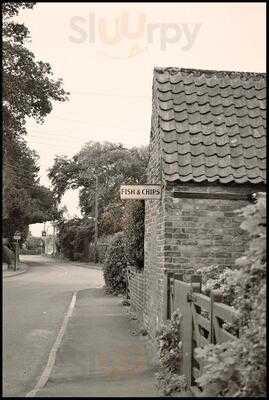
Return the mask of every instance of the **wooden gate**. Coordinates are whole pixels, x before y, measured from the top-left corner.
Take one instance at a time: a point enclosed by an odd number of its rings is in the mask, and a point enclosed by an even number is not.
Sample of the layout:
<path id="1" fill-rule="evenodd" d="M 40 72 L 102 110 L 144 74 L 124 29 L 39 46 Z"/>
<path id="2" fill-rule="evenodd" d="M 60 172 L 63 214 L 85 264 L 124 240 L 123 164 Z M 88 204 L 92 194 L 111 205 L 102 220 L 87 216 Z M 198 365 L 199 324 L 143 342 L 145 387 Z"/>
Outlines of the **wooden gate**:
<path id="1" fill-rule="evenodd" d="M 201 375 L 202 369 L 201 362 L 195 357 L 195 349 L 213 343 L 213 344 L 236 340 L 239 333 L 233 330 L 233 334 L 229 332 L 230 328 L 238 318 L 238 312 L 232 307 L 216 301 L 215 294 L 212 290 L 210 296 L 205 295 L 201 293 L 202 286 L 201 281 L 201 275 L 192 275 L 189 283 L 183 280 L 184 275 L 180 273 L 174 273 L 168 270 L 167 275 L 167 319 L 170 319 L 174 310 L 179 309 L 183 317 L 182 330 L 182 343 L 183 353 L 182 372 L 186 377 L 189 387 L 195 387 L 196 384 L 195 379 Z"/>

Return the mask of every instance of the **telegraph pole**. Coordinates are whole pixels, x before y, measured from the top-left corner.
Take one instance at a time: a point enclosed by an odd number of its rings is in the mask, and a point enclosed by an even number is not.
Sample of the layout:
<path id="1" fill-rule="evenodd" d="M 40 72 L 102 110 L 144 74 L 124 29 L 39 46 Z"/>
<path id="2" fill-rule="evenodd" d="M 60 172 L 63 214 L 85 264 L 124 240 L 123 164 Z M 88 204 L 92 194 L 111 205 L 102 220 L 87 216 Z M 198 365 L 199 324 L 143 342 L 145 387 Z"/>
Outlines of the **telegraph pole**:
<path id="1" fill-rule="evenodd" d="M 18 270 L 17 269 L 17 268 L 19 261 L 19 241 L 21 238 L 21 233 L 18 231 L 16 231 L 13 238 L 14 238 L 15 242 L 15 254 L 14 267 L 14 271 Z"/>
<path id="2" fill-rule="evenodd" d="M 56 254 L 56 242 L 55 244 L 56 240 L 56 222 L 54 221 L 52 222 L 53 230 L 53 256 L 57 255 Z"/>
<path id="3" fill-rule="evenodd" d="M 97 262 L 97 252 L 98 232 L 98 223 L 99 203 L 99 178 L 98 174 L 100 170 L 99 171 L 100 165 L 100 159 L 101 155 L 107 153 L 101 151 L 99 154 L 99 158 L 98 162 L 97 167 L 95 170 L 96 179 L 95 188 L 95 214 L 94 219 L 95 223 L 94 230 L 94 260 L 96 264 Z M 113 150 L 123 149 L 127 150 L 126 149 L 120 146 L 118 146 L 118 147 Z"/>
<path id="4" fill-rule="evenodd" d="M 45 255 L 45 244 L 46 232 L 45 227 L 46 229 L 46 222 L 44 222 L 44 224 L 42 234 L 42 255 Z"/>
<path id="5" fill-rule="evenodd" d="M 99 193 L 99 181 L 98 174 L 96 174 L 96 178 L 95 197 L 95 216 L 94 223 L 95 221 L 94 232 L 94 260 L 96 264 L 97 262 L 97 250 L 98 232 L 98 219 Z"/>

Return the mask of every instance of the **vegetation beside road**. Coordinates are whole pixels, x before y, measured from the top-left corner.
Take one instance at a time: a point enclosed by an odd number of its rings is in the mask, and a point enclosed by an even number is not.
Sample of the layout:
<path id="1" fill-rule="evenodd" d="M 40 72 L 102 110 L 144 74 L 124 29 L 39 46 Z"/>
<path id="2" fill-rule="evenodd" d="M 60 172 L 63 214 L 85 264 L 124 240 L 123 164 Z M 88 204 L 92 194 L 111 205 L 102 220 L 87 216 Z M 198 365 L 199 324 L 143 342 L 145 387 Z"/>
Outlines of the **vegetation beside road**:
<path id="1" fill-rule="evenodd" d="M 28 49 L 27 44 L 30 38 L 29 31 L 25 25 L 17 22 L 16 17 L 22 9 L 33 9 L 35 2 L 4 2 L 2 6 L 3 24 L 3 41 L 2 45 L 3 67 L 3 204 L 3 236 L 12 240 L 15 231 L 20 231 L 22 236 L 20 244 L 24 243 L 27 237 L 29 224 L 41 222 L 54 219 L 58 217 L 57 205 L 53 193 L 47 187 L 40 185 L 38 174 L 39 170 L 37 153 L 28 147 L 25 137 L 27 133 L 26 122 L 29 118 L 43 124 L 45 118 L 52 110 L 53 101 L 62 102 L 67 100 L 68 93 L 64 91 L 62 80 L 55 80 L 49 63 L 37 61 L 34 54 Z"/>
<path id="2" fill-rule="evenodd" d="M 239 329 L 239 339 L 232 340 L 223 343 L 209 344 L 201 348 L 196 348 L 196 357 L 203 363 L 202 374 L 195 380 L 203 390 L 201 395 L 213 397 L 252 397 L 266 395 L 266 261 L 266 197 L 260 193 L 257 203 L 248 206 L 238 211 L 243 217 L 241 228 L 248 232 L 249 236 L 248 248 L 243 256 L 237 260 L 235 269 L 213 266 L 200 271 L 203 282 L 202 286 L 206 294 L 212 289 L 218 296 L 218 300 L 235 308 L 239 313 L 239 317 L 232 325 L 227 327 L 231 333 Z M 179 329 L 181 320 L 179 307 L 178 312 L 162 326 L 157 336 L 159 348 L 160 371 L 158 375 L 159 386 L 164 394 L 170 394 L 180 392 L 185 389 L 184 377 L 180 375 L 181 363 L 181 334 Z"/>
<path id="3" fill-rule="evenodd" d="M 81 150 L 70 159 L 66 157 L 56 157 L 55 162 L 49 173 L 55 196 L 59 202 L 67 189 L 79 189 L 80 203 L 82 218 L 67 219 L 63 216 L 58 219 L 58 245 L 63 255 L 71 260 L 85 261 L 93 259 L 92 245 L 94 240 L 96 195 L 98 191 L 98 237 L 113 235 L 123 230 L 128 237 L 126 248 L 131 263 L 140 264 L 139 269 L 143 265 L 143 248 L 139 244 L 144 236 L 144 223 L 143 210 L 140 206 L 141 202 L 137 201 L 132 206 L 120 199 L 120 185 L 143 183 L 146 179 L 146 170 L 148 159 L 148 151 L 146 147 L 126 149 L 121 144 L 90 142 L 83 146 Z M 132 229 L 139 231 L 140 239 L 136 234 L 132 234 Z M 95 180 L 98 174 L 98 186 Z"/>

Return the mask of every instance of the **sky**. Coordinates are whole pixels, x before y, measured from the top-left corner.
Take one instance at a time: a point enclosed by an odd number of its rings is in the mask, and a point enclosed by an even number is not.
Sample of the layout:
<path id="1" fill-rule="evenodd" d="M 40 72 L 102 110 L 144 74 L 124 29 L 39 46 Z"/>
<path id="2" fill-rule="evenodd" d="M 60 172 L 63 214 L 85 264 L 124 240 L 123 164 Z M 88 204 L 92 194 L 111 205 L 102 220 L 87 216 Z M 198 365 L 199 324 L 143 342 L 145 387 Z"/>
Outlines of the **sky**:
<path id="1" fill-rule="evenodd" d="M 27 137 L 28 145 L 40 154 L 40 183 L 50 187 L 47 171 L 52 165 L 56 155 L 66 155 L 71 158 L 87 141 L 101 141 L 120 142 L 127 147 L 145 145 L 149 143 L 151 116 L 151 92 L 153 69 L 156 66 L 166 67 L 170 66 L 190 68 L 260 72 L 265 72 L 265 30 L 266 26 L 265 3 L 106 3 L 56 3 L 39 3 L 31 10 L 24 10 L 18 19 L 27 25 L 31 34 L 31 41 L 27 46 L 34 52 L 36 59 L 49 62 L 56 78 L 62 78 L 65 90 L 70 92 L 69 102 L 54 104 L 53 110 L 46 118 L 44 124 L 40 125 L 31 120 L 27 124 L 28 133 Z M 67 206 L 69 216 L 79 215 L 78 191 L 68 191 L 61 202 Z M 39 235 L 44 224 L 35 224 L 30 227 L 32 234 Z"/>

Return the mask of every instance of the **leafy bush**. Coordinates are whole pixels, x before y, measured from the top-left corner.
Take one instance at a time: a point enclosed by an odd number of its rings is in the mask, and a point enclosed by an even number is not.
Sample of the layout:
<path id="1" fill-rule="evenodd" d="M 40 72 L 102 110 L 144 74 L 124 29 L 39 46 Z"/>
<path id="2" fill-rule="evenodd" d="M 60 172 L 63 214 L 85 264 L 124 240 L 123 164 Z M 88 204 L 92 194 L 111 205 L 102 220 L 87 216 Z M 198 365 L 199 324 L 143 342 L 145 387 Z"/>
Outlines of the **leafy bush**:
<path id="1" fill-rule="evenodd" d="M 113 239 L 119 232 L 117 234 L 113 234 L 102 236 L 98 238 L 97 247 L 97 254 L 98 262 L 103 264 L 105 260 L 106 254 L 107 251 Z"/>
<path id="2" fill-rule="evenodd" d="M 214 265 L 197 270 L 198 273 L 201 273 L 202 279 L 202 290 L 204 294 L 209 295 L 212 289 L 217 296 L 218 294 L 218 300 L 232 307 L 238 294 L 238 282 L 240 278 L 242 273 L 240 270 L 236 270 L 226 267 L 221 267 L 217 265 Z"/>
<path id="3" fill-rule="evenodd" d="M 159 351 L 159 372 L 157 373 L 158 389 L 162 391 L 166 395 L 170 395 L 186 389 L 186 380 L 184 375 L 181 375 L 182 351 L 181 331 L 180 333 L 182 317 L 178 309 L 172 315 L 170 320 L 163 323 L 157 334 L 157 339 Z"/>
<path id="4" fill-rule="evenodd" d="M 231 285 L 237 293 L 233 300 L 234 307 L 239 311 L 240 317 L 239 321 L 240 339 L 227 343 L 207 346 L 203 349 L 197 349 L 197 355 L 203 362 L 203 374 L 196 380 L 204 390 L 204 395 L 241 397 L 248 396 L 266 396 L 266 272 L 266 200 L 264 195 L 260 195 L 256 204 L 248 206 L 238 211 L 244 219 L 240 227 L 249 233 L 250 240 L 249 247 L 244 256 L 237 260 L 238 271 L 231 272 L 230 276 L 234 275 Z"/>
<path id="5" fill-rule="evenodd" d="M 211 344 L 202 349 L 200 348 L 196 350 L 196 358 L 205 364 L 203 374 L 195 381 L 204 388 L 203 396 L 220 396 L 222 397 L 229 396 L 233 397 L 240 389 L 240 380 L 241 370 L 240 359 L 238 349 L 241 345 L 239 340 L 215 345 Z"/>
<path id="6" fill-rule="evenodd" d="M 35 237 L 31 235 L 28 235 L 24 246 L 22 246 L 21 250 L 21 254 L 30 254 L 34 255 L 41 254 L 42 244 L 42 239 L 39 237 Z"/>
<path id="7" fill-rule="evenodd" d="M 41 253 L 41 246 L 40 248 L 34 249 L 21 248 L 20 250 L 20 254 L 23 255 L 40 255 Z"/>
<path id="8" fill-rule="evenodd" d="M 9 249 L 5 244 L 2 244 L 2 262 L 3 262 L 8 264 L 8 268 L 11 268 L 14 263 L 15 257 L 15 256 L 14 252 Z"/>
<path id="9" fill-rule="evenodd" d="M 124 237 L 122 233 L 118 233 L 112 241 L 107 251 L 103 268 L 104 279 L 106 284 L 107 292 L 113 294 L 122 294 L 126 293 L 127 287 L 127 263 L 125 255 L 124 241 Z"/>
<path id="10" fill-rule="evenodd" d="M 118 203 L 113 201 L 113 202 L 105 207 L 99 218 L 99 231 L 100 235 L 111 235 L 121 231 L 122 229 L 122 222 L 123 210 L 124 208 L 122 203 Z"/>
<path id="11" fill-rule="evenodd" d="M 89 261 L 89 243 L 93 238 L 94 227 L 93 226 L 93 222 L 88 220 L 87 218 L 79 219 L 81 218 L 74 218 L 68 221 L 62 220 L 58 225 L 58 230 L 57 245 L 60 249 L 62 255 L 72 261 Z"/>
<path id="12" fill-rule="evenodd" d="M 125 249 L 127 260 L 130 265 L 134 267 L 138 270 L 142 270 L 144 266 L 144 215 L 145 217 L 144 201 L 138 200 L 128 202 L 125 208 L 123 223 L 124 228 L 125 240 Z"/>

